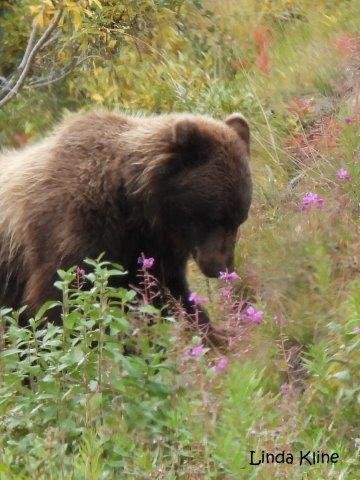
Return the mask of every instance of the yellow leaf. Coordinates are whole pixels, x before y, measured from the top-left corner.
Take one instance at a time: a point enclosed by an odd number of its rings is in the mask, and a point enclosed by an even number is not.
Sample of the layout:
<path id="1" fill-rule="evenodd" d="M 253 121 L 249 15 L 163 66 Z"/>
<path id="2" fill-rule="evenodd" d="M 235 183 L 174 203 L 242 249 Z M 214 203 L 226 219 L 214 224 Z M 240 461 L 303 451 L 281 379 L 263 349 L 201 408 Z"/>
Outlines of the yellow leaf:
<path id="1" fill-rule="evenodd" d="M 36 25 L 42 28 L 44 25 L 44 16 L 42 11 L 35 16 L 33 20 Z"/>
<path id="2" fill-rule="evenodd" d="M 91 95 L 91 97 L 94 101 L 98 102 L 102 102 L 104 99 L 100 94 L 96 93 L 95 93 Z"/>
<path id="3" fill-rule="evenodd" d="M 81 28 L 82 24 L 82 19 L 81 15 L 79 11 L 74 9 L 72 12 L 74 25 L 75 25 L 75 29 L 78 30 Z"/>
<path id="4" fill-rule="evenodd" d="M 35 6 L 29 6 L 30 13 L 33 14 L 38 13 L 40 11 L 41 7 L 42 6 L 39 5 Z"/>
<path id="5" fill-rule="evenodd" d="M 97 5 L 100 9 L 102 9 L 102 5 L 99 0 L 90 0 L 90 5 L 93 4 Z"/>

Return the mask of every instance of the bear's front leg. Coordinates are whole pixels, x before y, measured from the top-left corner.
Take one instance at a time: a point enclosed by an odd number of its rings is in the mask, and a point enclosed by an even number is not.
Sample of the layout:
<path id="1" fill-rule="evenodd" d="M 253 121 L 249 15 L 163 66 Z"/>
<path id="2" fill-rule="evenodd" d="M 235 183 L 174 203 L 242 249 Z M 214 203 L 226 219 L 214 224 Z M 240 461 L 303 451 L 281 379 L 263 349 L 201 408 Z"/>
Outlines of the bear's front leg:
<path id="1" fill-rule="evenodd" d="M 21 318 L 20 323 L 22 326 L 26 326 L 30 317 L 35 315 L 40 306 L 48 300 L 61 300 L 60 292 L 54 288 L 55 275 L 56 267 L 45 264 L 43 267 L 33 270 L 26 284 L 23 300 L 23 303 L 27 305 L 28 309 L 24 313 Z M 61 325 L 61 309 L 59 306 L 48 311 L 46 314 L 47 320 L 57 325 Z"/>
<path id="2" fill-rule="evenodd" d="M 202 333 L 207 334 L 212 329 L 209 317 L 205 310 L 199 305 L 189 299 L 190 295 L 189 287 L 188 286 L 185 275 L 185 268 L 176 270 L 172 269 L 171 274 L 167 274 L 165 280 L 165 286 L 169 291 L 172 297 L 181 303 L 187 315 L 190 322 L 198 327 Z"/>
<path id="3" fill-rule="evenodd" d="M 227 344 L 227 339 L 225 333 L 213 327 L 211 323 L 208 315 L 205 309 L 201 306 L 189 300 L 190 293 L 187 287 L 186 296 L 179 298 L 186 298 L 187 300 L 181 302 L 184 307 L 187 314 L 187 317 L 191 324 L 197 328 L 203 337 L 205 342 L 211 346 L 215 346 L 219 347 Z M 185 295 L 185 289 L 184 292 Z"/>
<path id="4" fill-rule="evenodd" d="M 219 331 L 212 326 L 208 314 L 204 308 L 189 299 L 190 295 L 188 284 L 186 280 L 186 262 L 182 265 L 178 263 L 177 268 L 174 268 L 175 261 L 171 261 L 171 267 L 164 264 L 162 264 L 162 284 L 170 293 L 172 297 L 179 301 L 187 314 L 187 318 L 191 326 L 195 327 L 204 338 L 205 342 L 211 345 L 222 346 L 227 344 L 226 336 L 223 332 Z"/>

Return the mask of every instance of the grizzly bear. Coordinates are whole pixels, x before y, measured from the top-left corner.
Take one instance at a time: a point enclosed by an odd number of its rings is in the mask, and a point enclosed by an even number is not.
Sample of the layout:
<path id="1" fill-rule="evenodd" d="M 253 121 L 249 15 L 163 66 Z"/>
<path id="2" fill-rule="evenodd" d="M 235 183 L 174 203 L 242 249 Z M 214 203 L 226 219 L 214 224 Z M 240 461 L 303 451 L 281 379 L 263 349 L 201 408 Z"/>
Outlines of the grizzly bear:
<path id="1" fill-rule="evenodd" d="M 108 260 L 119 263 L 128 271 L 127 284 L 136 284 L 139 255 L 155 258 L 152 272 L 163 288 L 182 303 L 189 316 L 195 316 L 204 329 L 209 328 L 209 318 L 190 298 L 186 277 L 186 263 L 192 255 L 206 277 L 217 277 L 220 271 L 233 268 L 233 254 L 237 229 L 246 220 L 251 202 L 252 186 L 249 165 L 249 127 L 242 114 L 232 114 L 223 121 L 190 114 L 173 114 L 150 117 L 133 117 L 108 111 L 96 111 L 72 116 L 58 127 L 51 136 L 20 151 L 6 152 L 0 157 L 0 304 L 16 308 L 26 303 L 31 315 L 46 299 L 55 298 L 54 284 L 57 269 L 78 265 L 87 257 L 95 258 L 104 251 Z"/>

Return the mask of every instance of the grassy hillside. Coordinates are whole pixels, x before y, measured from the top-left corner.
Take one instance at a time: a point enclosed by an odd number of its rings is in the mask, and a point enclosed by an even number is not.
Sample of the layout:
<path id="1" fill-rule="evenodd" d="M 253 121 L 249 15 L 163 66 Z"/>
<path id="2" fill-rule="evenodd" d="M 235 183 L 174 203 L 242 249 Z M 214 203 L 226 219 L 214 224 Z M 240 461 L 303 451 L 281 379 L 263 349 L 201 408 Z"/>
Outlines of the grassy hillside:
<path id="1" fill-rule="evenodd" d="M 92 263 L 93 273 L 88 276 L 95 286 L 90 292 L 81 291 L 82 271 L 62 272 L 58 285 L 64 293 L 64 328 L 50 326 L 44 335 L 35 329 L 52 304 L 47 304 L 27 331 L 17 327 L 16 314 L 4 308 L 0 313 L 2 329 L 0 372 L 0 480 L 47 479 L 162 479 L 207 480 L 338 479 L 355 480 L 359 478 L 360 252 L 360 76 L 359 1 L 207 1 L 202 6 L 184 1 L 174 15 L 168 9 L 158 21 L 161 27 L 146 40 L 151 46 L 140 53 L 129 43 L 119 55 L 98 66 L 93 78 L 80 69 L 57 86 L 23 92 L 0 113 L 4 146 L 40 136 L 66 109 L 102 105 L 134 111 L 198 110 L 221 118 L 231 111 L 243 111 L 252 127 L 252 167 L 255 191 L 250 218 L 241 228 L 236 249 L 236 270 L 241 278 L 229 285 L 220 280 L 206 281 L 192 264 L 188 266 L 192 289 L 207 300 L 207 307 L 216 323 L 228 332 L 228 345 L 223 350 L 201 348 L 201 339 L 184 331 L 182 319 L 164 318 L 145 301 L 135 306 L 133 292 L 115 292 L 107 286 L 108 274 L 120 275 L 117 266 L 109 273 L 103 263 Z M 265 452 L 293 452 L 294 463 L 250 465 L 250 450 L 256 451 L 256 460 Z M 338 453 L 338 463 L 299 464 L 299 451 Z M 239 303 L 247 301 L 264 314 L 258 321 L 239 313 Z M 111 63 L 118 76 L 117 89 L 109 89 Z M 149 317 L 159 320 L 154 327 L 145 326 Z M 23 377 L 30 376 L 30 388 L 22 384 Z M 18 352 L 30 353 L 19 362 Z M 124 347 L 137 355 L 124 355 Z M 148 271 L 142 272 L 149 286 Z M 4 323 L 11 323 L 5 334 Z"/>

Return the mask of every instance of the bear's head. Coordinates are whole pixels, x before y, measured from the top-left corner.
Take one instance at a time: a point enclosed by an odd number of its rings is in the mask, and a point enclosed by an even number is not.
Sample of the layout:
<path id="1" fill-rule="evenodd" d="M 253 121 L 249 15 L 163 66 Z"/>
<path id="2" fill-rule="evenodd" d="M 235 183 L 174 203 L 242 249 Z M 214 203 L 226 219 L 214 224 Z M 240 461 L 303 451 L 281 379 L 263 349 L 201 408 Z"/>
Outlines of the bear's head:
<path id="1" fill-rule="evenodd" d="M 235 244 L 238 228 L 247 218 L 252 196 L 252 182 L 248 163 L 249 155 L 249 126 L 243 115 L 234 113 L 223 121 L 217 121 L 211 118 L 186 114 L 170 116 L 157 133 L 156 146 L 158 150 L 147 164 L 141 175 L 137 177 L 137 187 L 148 195 L 146 201 L 149 206 L 149 217 L 159 224 L 176 248 L 192 255 L 203 273 L 209 277 L 219 277 L 219 271 L 232 270 Z"/>

